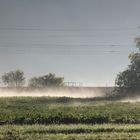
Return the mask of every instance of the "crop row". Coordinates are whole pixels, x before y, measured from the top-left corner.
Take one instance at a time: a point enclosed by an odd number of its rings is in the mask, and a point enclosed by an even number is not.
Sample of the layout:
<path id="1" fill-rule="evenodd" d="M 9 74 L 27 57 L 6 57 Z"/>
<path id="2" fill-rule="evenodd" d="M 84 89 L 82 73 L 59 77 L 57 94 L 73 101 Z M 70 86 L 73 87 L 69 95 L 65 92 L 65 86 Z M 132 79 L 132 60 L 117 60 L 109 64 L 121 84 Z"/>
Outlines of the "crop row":
<path id="1" fill-rule="evenodd" d="M 94 125 L 83 125 L 80 124 L 76 125 L 47 125 L 49 126 L 41 125 L 21 125 L 23 126 L 17 125 L 8 125 L 0 126 L 0 139 L 3 140 L 9 140 L 7 139 L 14 140 L 32 140 L 32 139 L 36 140 L 40 139 L 53 140 L 53 139 L 58 140 L 90 140 L 94 139 L 97 140 L 110 139 L 114 140 L 121 139 L 125 140 L 129 139 L 130 140 L 134 139 L 136 140 L 140 139 L 140 125 L 116 125 L 112 124 Z"/>
<path id="2" fill-rule="evenodd" d="M 55 104 L 53 98 L 1 98 L 0 101 L 0 124 L 53 124 L 77 124 L 81 123 L 82 124 L 93 124 L 114 123 L 140 123 L 140 103 L 131 103 L 109 102 L 104 102 L 100 101 L 94 105 L 94 101 L 89 104 L 84 105 L 86 104 L 81 103 L 80 105 L 69 105 L 71 104 L 66 105 L 67 100 L 69 99 L 65 98 L 61 98 L 55 99 Z M 66 100 L 66 102 L 65 103 L 64 99 Z"/>

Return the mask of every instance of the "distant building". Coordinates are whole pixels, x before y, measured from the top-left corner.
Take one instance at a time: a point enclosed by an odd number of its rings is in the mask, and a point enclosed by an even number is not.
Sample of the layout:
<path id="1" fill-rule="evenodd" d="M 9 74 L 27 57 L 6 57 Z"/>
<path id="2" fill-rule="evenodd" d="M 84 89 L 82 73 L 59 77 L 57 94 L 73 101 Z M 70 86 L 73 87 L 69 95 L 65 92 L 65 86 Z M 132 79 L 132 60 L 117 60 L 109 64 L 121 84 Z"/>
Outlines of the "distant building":
<path id="1" fill-rule="evenodd" d="M 74 87 L 82 87 L 83 85 L 83 83 L 79 82 L 64 82 L 65 86 Z"/>

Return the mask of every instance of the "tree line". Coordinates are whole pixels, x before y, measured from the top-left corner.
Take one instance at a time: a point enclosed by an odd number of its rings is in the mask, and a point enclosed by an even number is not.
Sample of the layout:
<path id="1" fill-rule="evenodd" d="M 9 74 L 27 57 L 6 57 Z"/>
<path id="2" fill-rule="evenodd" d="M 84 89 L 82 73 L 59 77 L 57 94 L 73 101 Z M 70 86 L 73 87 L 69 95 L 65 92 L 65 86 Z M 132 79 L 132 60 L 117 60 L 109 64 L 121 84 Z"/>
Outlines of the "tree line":
<path id="1" fill-rule="evenodd" d="M 49 73 L 49 74 L 37 77 L 32 77 L 28 82 L 28 87 L 37 88 L 55 87 L 59 87 L 64 85 L 64 78 L 62 77 L 56 77 L 55 74 Z M 11 71 L 3 74 L 1 78 L 3 84 L 8 87 L 12 87 L 19 88 L 24 86 L 25 84 L 25 79 L 24 72 L 20 70 L 14 70 L 16 71 Z"/>
<path id="2" fill-rule="evenodd" d="M 116 87 L 115 88 L 116 93 L 122 95 L 120 96 L 125 96 L 132 95 L 130 96 L 140 95 L 140 37 L 135 38 L 136 46 L 138 49 L 138 51 L 137 52 L 133 52 L 129 55 L 130 63 L 126 69 L 122 72 L 121 72 L 118 74 L 116 79 L 115 82 Z"/>
<path id="3" fill-rule="evenodd" d="M 117 95 L 125 96 L 126 95 L 134 95 L 140 93 L 140 37 L 139 37 L 135 39 L 136 45 L 137 49 L 138 47 L 138 52 L 134 52 L 129 55 L 130 63 L 126 69 L 118 74 L 115 81 L 115 93 L 117 93 Z M 39 88 L 53 87 L 57 87 L 64 86 L 64 78 L 62 77 L 56 77 L 55 74 L 49 73 L 49 74 L 37 77 L 32 77 L 28 82 L 28 87 Z M 15 88 L 23 87 L 25 84 L 25 79 L 24 72 L 20 70 L 14 70 L 16 71 L 11 71 L 3 74 L 1 78 L 4 85 L 8 87 L 17 87 Z"/>

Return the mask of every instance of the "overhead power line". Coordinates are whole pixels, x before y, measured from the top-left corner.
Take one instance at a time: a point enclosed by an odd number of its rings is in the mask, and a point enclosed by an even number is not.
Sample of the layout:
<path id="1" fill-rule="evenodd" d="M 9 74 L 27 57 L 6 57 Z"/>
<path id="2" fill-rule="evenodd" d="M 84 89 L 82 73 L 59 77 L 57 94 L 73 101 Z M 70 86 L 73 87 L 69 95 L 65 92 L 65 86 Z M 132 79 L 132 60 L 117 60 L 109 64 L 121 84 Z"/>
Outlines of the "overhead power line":
<path id="1" fill-rule="evenodd" d="M 59 32 L 70 32 L 77 31 L 75 32 L 84 31 L 124 31 L 133 30 L 137 30 L 140 28 L 129 27 L 128 29 L 127 27 L 125 28 L 121 27 L 123 28 L 119 27 L 121 28 L 51 28 L 53 29 L 45 28 L 41 28 L 27 27 L 0 27 L 0 30 L 6 30 L 17 31 L 15 30 L 20 31 L 21 29 L 21 31 L 25 30 L 23 31 L 47 31 L 56 32 L 54 31 Z"/>
<path id="2" fill-rule="evenodd" d="M 39 49 L 44 48 L 61 48 L 59 49 L 68 48 L 74 48 L 72 49 L 76 48 L 80 48 L 78 49 L 83 48 L 85 48 L 90 47 L 91 49 L 97 47 L 108 47 L 112 48 L 125 47 L 133 47 L 136 45 L 122 44 L 67 44 L 63 43 L 61 44 L 57 43 L 59 44 L 55 43 L 57 44 L 53 43 L 48 43 L 42 44 L 44 43 L 40 44 L 42 43 L 38 44 L 34 43 L 29 44 L 31 43 L 27 44 L 29 43 L 17 43 L 3 42 L 5 43 L 0 43 L 0 48 L 5 48 L 3 47 L 7 48 L 5 47 L 12 48 L 20 48 L 20 46 L 24 48 L 41 48 Z"/>
<path id="3" fill-rule="evenodd" d="M 32 54 L 35 53 L 52 54 L 59 54 L 63 55 L 65 54 L 74 55 L 78 55 L 80 54 L 85 55 L 92 54 L 90 55 L 97 54 L 116 54 L 120 55 L 126 53 L 124 54 L 129 54 L 130 52 L 130 47 L 129 49 L 125 47 L 126 48 L 122 48 L 122 46 L 129 46 L 126 44 L 122 44 L 124 45 L 118 44 L 76 44 L 78 45 L 70 44 L 19 44 L 13 43 L 12 46 L 9 42 L 8 44 L 4 43 L 5 44 L 0 45 L 0 53 L 13 53 L 17 54 L 32 53 Z M 128 45 L 130 46 L 132 46 L 133 45 Z M 104 47 L 106 48 L 103 48 Z"/>
<path id="4" fill-rule="evenodd" d="M 131 52 L 127 51 L 118 51 L 112 50 L 108 51 L 110 50 L 105 51 L 97 50 L 79 50 L 75 51 L 71 50 L 28 50 L 19 49 L 15 50 L 1 50 L 0 53 L 3 54 L 11 54 L 9 53 L 14 54 L 29 54 L 27 53 L 32 54 L 40 54 L 55 55 L 99 55 L 112 54 L 110 55 L 116 54 L 114 55 L 118 54 L 116 55 L 128 54 Z"/>

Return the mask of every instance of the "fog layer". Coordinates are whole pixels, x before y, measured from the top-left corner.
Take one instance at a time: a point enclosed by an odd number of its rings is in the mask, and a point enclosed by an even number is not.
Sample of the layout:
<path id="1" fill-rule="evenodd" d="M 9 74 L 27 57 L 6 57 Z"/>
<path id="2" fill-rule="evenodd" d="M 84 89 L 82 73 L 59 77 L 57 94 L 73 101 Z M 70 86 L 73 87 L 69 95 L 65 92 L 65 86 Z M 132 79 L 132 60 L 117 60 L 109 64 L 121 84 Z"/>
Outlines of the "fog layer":
<path id="1" fill-rule="evenodd" d="M 13 89 L 9 89 L 3 88 L 5 89 L 0 89 L 0 97 L 11 97 L 18 96 L 16 97 L 25 96 L 23 97 L 28 96 L 39 97 L 44 96 L 61 97 L 66 97 L 81 98 L 85 98 L 96 97 L 105 96 L 105 95 L 107 91 L 105 89 L 101 88 L 66 88 L 50 89 L 32 89 L 34 90 L 28 89 L 29 90 L 25 89 L 19 90 Z"/>

